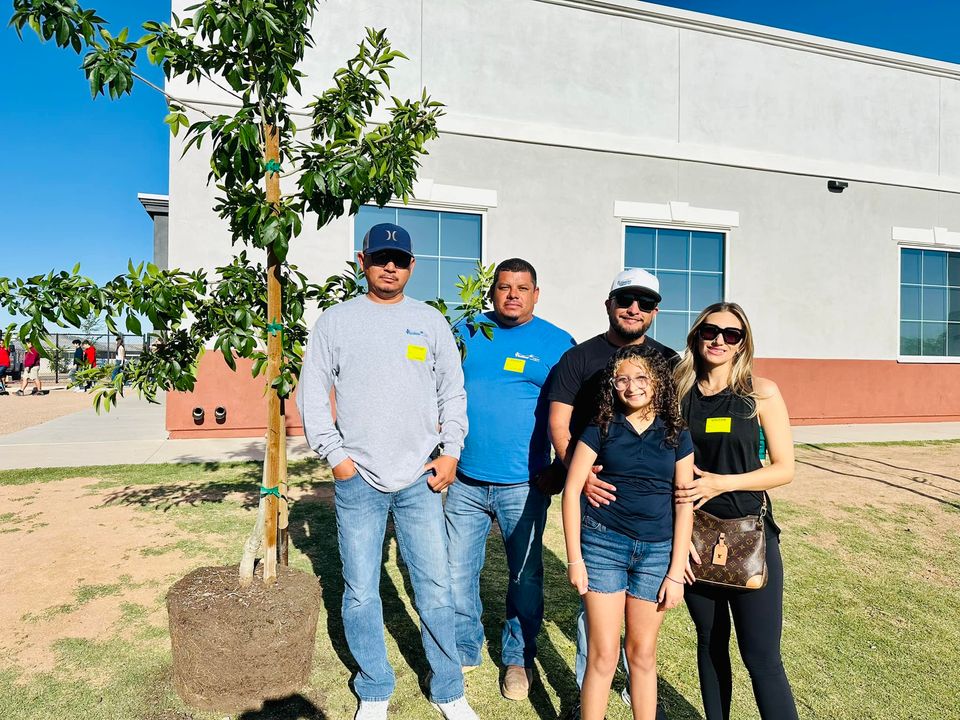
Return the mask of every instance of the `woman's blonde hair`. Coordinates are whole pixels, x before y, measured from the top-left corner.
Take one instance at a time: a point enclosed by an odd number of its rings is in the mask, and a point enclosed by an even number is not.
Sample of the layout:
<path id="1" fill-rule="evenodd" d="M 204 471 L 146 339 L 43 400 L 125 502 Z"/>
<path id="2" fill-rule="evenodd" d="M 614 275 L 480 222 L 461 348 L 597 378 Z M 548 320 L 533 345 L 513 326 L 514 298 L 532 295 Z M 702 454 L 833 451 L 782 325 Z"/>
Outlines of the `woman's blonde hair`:
<path id="1" fill-rule="evenodd" d="M 678 400 L 682 401 L 693 388 L 703 370 L 703 362 L 698 349 L 699 340 L 698 331 L 709 315 L 719 312 L 729 312 L 736 316 L 741 323 L 744 334 L 736 353 L 731 371 L 729 386 L 736 395 L 752 400 L 753 409 L 750 417 L 756 416 L 757 410 L 756 401 L 758 397 L 753 387 L 753 371 L 754 345 L 751 326 L 742 307 L 735 303 L 725 302 L 717 302 L 703 309 L 691 327 L 686 340 L 686 350 L 674 372 Z"/>

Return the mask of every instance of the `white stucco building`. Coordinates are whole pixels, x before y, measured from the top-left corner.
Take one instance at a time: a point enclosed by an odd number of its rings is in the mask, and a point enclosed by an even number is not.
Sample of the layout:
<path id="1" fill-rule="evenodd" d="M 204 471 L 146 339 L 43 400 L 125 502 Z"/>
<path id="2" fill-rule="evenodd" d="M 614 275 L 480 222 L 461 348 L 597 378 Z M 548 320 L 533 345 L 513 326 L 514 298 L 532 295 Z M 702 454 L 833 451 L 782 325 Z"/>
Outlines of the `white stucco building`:
<path id="1" fill-rule="evenodd" d="M 419 96 L 422 86 L 447 106 L 440 133 L 424 161 L 415 202 L 388 214 L 411 227 L 419 260 L 413 293 L 449 292 L 454 276 L 472 265 L 519 255 L 536 265 L 542 290 L 538 313 L 584 340 L 606 328 L 603 303 L 612 277 L 626 266 L 645 266 L 660 277 L 664 299 L 654 333 L 676 347 L 697 310 L 720 297 L 743 304 L 755 329 L 760 372 L 779 382 L 795 422 L 875 422 L 905 420 L 960 420 L 960 66 L 627 0 L 329 0 L 321 5 L 313 33 L 317 45 L 306 60 L 305 99 L 327 87 L 332 73 L 353 51 L 366 26 L 385 27 L 394 46 L 410 57 L 391 74 L 394 95 Z M 230 257 L 229 233 L 211 210 L 215 190 L 206 187 L 207 155 L 192 151 L 182 160 L 176 142 L 171 149 L 168 262 L 171 267 L 213 267 Z M 290 258 L 315 280 L 341 271 L 366 227 L 384 214 L 370 210 L 317 231 L 305 229 Z M 209 359 L 198 394 L 180 404 L 201 404 L 229 383 Z M 170 84 L 171 93 L 201 102 L 230 102 L 214 88 Z M 192 430 L 188 411 L 171 402 L 170 429 Z M 240 412 L 220 432 L 247 432 Z M 827 187 L 833 180 L 849 184 L 841 193 Z M 175 12 L 190 3 L 173 0 Z"/>

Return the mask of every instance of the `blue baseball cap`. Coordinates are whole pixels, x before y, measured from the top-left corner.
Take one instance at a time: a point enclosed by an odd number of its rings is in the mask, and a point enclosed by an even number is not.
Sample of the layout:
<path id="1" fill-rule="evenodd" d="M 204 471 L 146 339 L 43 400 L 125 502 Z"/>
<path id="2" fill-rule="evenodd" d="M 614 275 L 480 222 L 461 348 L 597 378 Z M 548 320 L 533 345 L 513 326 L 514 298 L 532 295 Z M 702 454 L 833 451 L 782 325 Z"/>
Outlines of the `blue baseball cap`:
<path id="1" fill-rule="evenodd" d="M 413 257 L 412 244 L 409 233 L 403 228 L 391 223 L 382 223 L 372 227 L 364 236 L 362 252 L 366 255 L 385 250 L 397 250 L 405 253 Z"/>

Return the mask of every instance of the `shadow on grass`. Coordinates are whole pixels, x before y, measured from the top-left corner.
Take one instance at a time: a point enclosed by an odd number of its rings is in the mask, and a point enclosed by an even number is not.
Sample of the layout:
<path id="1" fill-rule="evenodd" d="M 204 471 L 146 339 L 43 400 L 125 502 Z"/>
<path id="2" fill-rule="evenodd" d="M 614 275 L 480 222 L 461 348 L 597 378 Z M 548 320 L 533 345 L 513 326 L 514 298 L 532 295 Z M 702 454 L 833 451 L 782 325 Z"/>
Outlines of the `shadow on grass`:
<path id="1" fill-rule="evenodd" d="M 907 487 L 904 483 L 917 483 L 928 484 L 924 480 L 917 478 L 902 478 L 879 477 L 862 473 L 870 471 L 855 464 L 849 464 L 854 468 L 864 472 L 850 472 L 834 467 L 830 467 L 823 463 L 829 462 L 831 458 L 825 458 L 819 462 L 814 462 L 801 458 L 797 458 L 796 463 L 837 475 L 841 476 L 867 480 L 931 500 L 955 510 L 960 510 L 960 503 L 937 496 L 928 491 L 924 492 L 915 488 Z M 960 497 L 960 493 L 933 485 L 929 489 Z"/>
<path id="2" fill-rule="evenodd" d="M 238 463 L 205 462 L 195 465 L 201 474 L 236 470 L 236 474 L 229 479 L 203 482 L 201 477 L 198 482 L 189 484 L 177 483 L 166 485 L 131 485 L 105 495 L 104 505 L 120 504 L 154 508 L 163 511 L 182 506 L 195 506 L 207 503 L 222 503 L 227 496 L 240 497 L 241 504 L 245 509 L 256 508 L 260 499 L 259 488 L 262 480 L 263 462 Z M 317 461 L 291 462 L 288 468 L 288 485 L 295 485 L 313 479 L 319 485 L 326 480 L 319 474 L 327 466 Z"/>
<path id="3" fill-rule="evenodd" d="M 826 455 L 830 455 L 843 458 L 864 461 L 888 468 L 946 480 L 953 482 L 960 483 L 960 478 L 958 478 L 943 474 L 921 469 L 906 467 L 864 456 L 841 452 L 832 448 L 822 446 L 808 443 L 806 447 L 816 450 Z M 928 480 L 915 476 L 907 479 L 927 484 Z"/>
<path id="4" fill-rule="evenodd" d="M 265 702 L 260 710 L 244 712 L 238 716 L 236 720 L 326 720 L 327 716 L 310 700 L 299 694 Z"/>

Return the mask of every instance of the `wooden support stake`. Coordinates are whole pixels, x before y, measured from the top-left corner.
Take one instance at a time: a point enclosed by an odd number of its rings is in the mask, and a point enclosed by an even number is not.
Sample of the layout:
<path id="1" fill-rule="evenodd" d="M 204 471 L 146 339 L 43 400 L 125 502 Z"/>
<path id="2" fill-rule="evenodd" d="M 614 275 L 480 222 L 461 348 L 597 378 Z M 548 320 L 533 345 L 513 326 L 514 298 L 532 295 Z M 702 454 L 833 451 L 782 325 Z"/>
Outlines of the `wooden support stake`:
<path id="1" fill-rule="evenodd" d="M 281 495 L 278 526 L 280 534 L 279 541 L 279 563 L 283 566 L 288 566 L 288 549 L 289 535 L 288 531 L 289 521 L 289 504 L 288 495 L 289 489 L 287 467 L 287 438 L 285 420 L 285 413 L 281 413 L 281 441 L 280 464 L 280 491 Z M 284 404 L 281 400 L 281 409 Z"/>
<path id="2" fill-rule="evenodd" d="M 282 426 L 281 403 L 275 388 L 268 386 L 268 425 L 266 443 L 266 485 L 267 490 L 281 486 L 281 444 Z M 272 584 L 277 580 L 278 498 L 273 495 L 266 495 L 264 534 L 264 584 Z M 272 248 L 267 248 L 267 323 L 283 323 L 280 264 Z M 281 332 L 268 333 L 268 350 L 267 377 L 269 383 L 278 376 L 281 364 L 282 346 Z M 264 125 L 266 143 L 265 159 L 268 164 L 279 163 L 279 137 L 275 126 Z M 267 202 L 277 207 L 280 200 L 280 180 L 278 172 L 269 170 L 265 173 Z"/>

